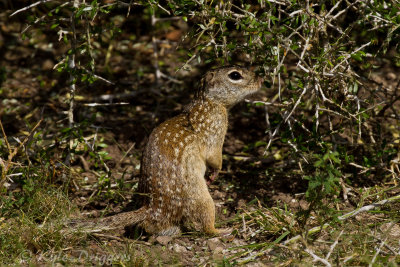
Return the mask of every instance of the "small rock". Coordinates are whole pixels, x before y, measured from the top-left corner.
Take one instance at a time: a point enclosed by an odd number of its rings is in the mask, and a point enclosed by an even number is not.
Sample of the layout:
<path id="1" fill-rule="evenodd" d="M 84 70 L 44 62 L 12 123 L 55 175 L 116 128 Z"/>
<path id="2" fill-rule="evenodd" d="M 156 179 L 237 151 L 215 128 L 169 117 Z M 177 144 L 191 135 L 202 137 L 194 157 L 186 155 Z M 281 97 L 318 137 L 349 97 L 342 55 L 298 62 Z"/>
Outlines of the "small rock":
<path id="1" fill-rule="evenodd" d="M 219 246 L 217 247 L 213 250 L 213 254 L 222 254 L 222 253 L 224 249 L 224 247 L 223 246 Z"/>
<path id="2" fill-rule="evenodd" d="M 394 223 L 395 222 L 391 222 L 389 223 L 385 223 L 381 225 L 380 229 L 383 233 L 387 233 L 390 236 L 394 238 L 400 238 L 400 227 L 399 225 Z"/>
<path id="3" fill-rule="evenodd" d="M 388 72 L 390 73 L 387 73 L 386 78 L 389 80 L 395 80 L 396 78 L 396 74 L 392 72 Z"/>
<path id="4" fill-rule="evenodd" d="M 207 245 L 211 251 L 213 251 L 217 249 L 219 247 L 223 247 L 222 243 L 218 237 L 214 237 L 216 238 L 212 238 L 208 240 L 207 241 Z"/>
<path id="5" fill-rule="evenodd" d="M 385 76 L 382 75 L 382 77 L 379 75 L 372 75 L 371 77 L 376 83 L 381 84 L 383 83 L 383 79 L 381 78 Z"/>
<path id="6" fill-rule="evenodd" d="M 186 247 L 183 246 L 175 243 L 170 249 L 172 249 L 174 252 L 179 253 L 186 253 L 187 251 Z"/>
<path id="7" fill-rule="evenodd" d="M 54 62 L 51 60 L 50 59 L 46 59 L 43 63 L 42 65 L 42 69 L 45 70 L 52 70 L 54 66 Z"/>
<path id="8" fill-rule="evenodd" d="M 96 175 L 91 172 L 83 172 L 82 174 L 81 172 L 81 177 L 83 177 L 84 182 L 88 184 L 93 184 L 97 182 L 98 181 Z"/>
<path id="9" fill-rule="evenodd" d="M 165 246 L 166 245 L 170 242 L 173 238 L 169 236 L 158 236 L 156 239 L 156 241 L 160 244 Z"/>
<path id="10" fill-rule="evenodd" d="M 215 199 L 225 199 L 226 195 L 226 192 L 222 192 L 217 190 L 215 190 L 213 195 Z"/>
<path id="11" fill-rule="evenodd" d="M 165 34 L 165 38 L 171 41 L 175 41 L 175 42 L 180 40 L 182 36 L 183 32 L 181 30 L 175 29 L 173 30 L 172 30 Z"/>
<path id="12" fill-rule="evenodd" d="M 236 239 L 232 240 L 233 247 L 234 246 L 242 246 L 247 245 L 247 241 L 246 243 L 243 239 Z"/>
<path id="13" fill-rule="evenodd" d="M 224 256 L 222 252 L 223 250 L 223 248 L 222 247 L 218 247 L 218 248 L 215 249 L 217 250 L 212 251 L 213 255 L 212 253 L 212 258 L 215 260 L 220 261 L 222 260 Z"/>
<path id="14" fill-rule="evenodd" d="M 309 207 L 309 203 L 307 201 L 301 200 L 299 202 L 300 207 L 304 210 L 308 209 Z"/>

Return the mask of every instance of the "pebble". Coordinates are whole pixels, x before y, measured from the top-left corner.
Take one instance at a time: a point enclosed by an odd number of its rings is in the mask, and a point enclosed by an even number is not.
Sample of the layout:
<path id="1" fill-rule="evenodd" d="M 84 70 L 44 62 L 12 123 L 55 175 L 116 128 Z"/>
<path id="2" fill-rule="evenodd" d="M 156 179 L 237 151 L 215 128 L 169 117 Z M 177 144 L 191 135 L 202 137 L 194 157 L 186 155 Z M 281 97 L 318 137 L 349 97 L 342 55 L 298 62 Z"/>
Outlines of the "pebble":
<path id="1" fill-rule="evenodd" d="M 388 72 L 390 73 L 387 73 L 386 78 L 389 80 L 396 80 L 396 74 L 392 72 Z"/>
<path id="2" fill-rule="evenodd" d="M 187 251 L 186 247 L 183 246 L 175 243 L 176 244 L 172 245 L 170 249 L 172 249 L 174 252 L 179 253 L 186 253 Z"/>
<path id="3" fill-rule="evenodd" d="M 212 238 L 208 240 L 207 241 L 207 245 L 211 251 L 215 251 L 218 248 L 222 247 L 223 250 L 223 245 L 219 238 L 217 237 L 213 238 Z"/>
<path id="4" fill-rule="evenodd" d="M 170 236 L 158 236 L 156 239 L 156 241 L 160 244 L 165 246 L 166 245 L 171 241 L 172 241 L 173 238 Z"/>

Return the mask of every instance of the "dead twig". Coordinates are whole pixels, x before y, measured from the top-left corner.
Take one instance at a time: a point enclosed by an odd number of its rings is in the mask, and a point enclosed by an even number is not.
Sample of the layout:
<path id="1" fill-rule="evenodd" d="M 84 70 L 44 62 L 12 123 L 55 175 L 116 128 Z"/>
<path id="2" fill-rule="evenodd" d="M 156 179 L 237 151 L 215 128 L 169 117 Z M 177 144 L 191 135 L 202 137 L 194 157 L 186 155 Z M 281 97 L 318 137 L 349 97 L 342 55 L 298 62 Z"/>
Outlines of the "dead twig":
<path id="1" fill-rule="evenodd" d="M 70 89 L 69 108 L 67 112 L 68 122 L 70 128 L 73 128 L 74 124 L 74 116 L 73 112 L 74 110 L 75 96 L 76 88 L 75 81 L 76 77 L 74 76 L 75 71 L 71 71 L 70 78 Z M 72 36 L 71 46 L 73 53 L 72 53 L 68 63 L 69 70 L 75 70 L 76 68 L 75 58 L 76 54 L 77 41 L 75 23 L 75 12 L 72 12 L 70 18 Z M 69 151 L 67 156 L 65 160 L 65 163 L 68 167 L 70 164 L 71 152 L 73 148 L 73 140 L 71 135 L 69 145 Z M 80 2 L 79 0 L 74 0 L 73 6 L 76 11 L 79 6 Z"/>
<path id="2" fill-rule="evenodd" d="M 39 1 L 34 3 L 26 7 L 20 9 L 12 13 L 10 16 L 11 17 L 19 13 L 34 7 L 43 3 L 54 1 L 55 0 L 41 0 Z"/>
<path id="3" fill-rule="evenodd" d="M 7 137 L 0 119 L 0 125 L 6 144 L 8 151 L 8 158 L 6 164 L 0 157 L 0 165 L 2 166 L 2 170 L 0 182 L 0 187 L 2 187 L 5 181 L 7 176 L 6 175 L 12 164 L 12 160 L 14 157 L 18 152 L 28 141 L 33 134 L 39 126 L 43 119 L 40 119 L 38 123 L 33 127 L 29 134 L 25 137 L 23 141 L 19 143 L 19 146 L 14 148 L 14 150 L 12 150 L 10 145 L 7 140 Z"/>
<path id="4" fill-rule="evenodd" d="M 400 201 L 400 194 L 390 198 L 368 205 L 362 207 L 354 210 L 343 215 L 338 217 L 338 220 L 343 221 L 352 217 L 353 217 L 362 212 L 372 210 L 388 203 L 390 203 L 396 201 Z M 307 232 L 307 235 L 310 235 L 319 232 L 323 229 L 326 229 L 331 224 L 327 223 L 321 226 L 314 227 Z M 283 242 L 282 244 L 285 245 L 295 242 L 301 239 L 302 238 L 301 234 Z"/>
<path id="5" fill-rule="evenodd" d="M 373 266 L 373 262 L 374 263 L 382 248 L 386 243 L 386 241 L 388 237 L 387 235 L 386 238 L 383 240 L 382 241 L 380 245 L 377 249 L 376 252 L 373 257 L 369 265 L 369 267 L 372 267 Z"/>
<path id="6" fill-rule="evenodd" d="M 332 267 L 330 266 L 332 266 L 327 260 L 320 257 L 315 254 L 311 249 L 307 248 L 305 250 L 308 254 L 312 256 L 314 260 L 312 261 L 316 262 L 320 262 L 324 264 L 326 266 Z"/>
<path id="7" fill-rule="evenodd" d="M 335 241 L 331 246 L 329 251 L 325 258 L 325 260 L 328 260 L 334 249 L 338 243 L 339 240 L 344 231 L 343 229 L 339 234 Z"/>

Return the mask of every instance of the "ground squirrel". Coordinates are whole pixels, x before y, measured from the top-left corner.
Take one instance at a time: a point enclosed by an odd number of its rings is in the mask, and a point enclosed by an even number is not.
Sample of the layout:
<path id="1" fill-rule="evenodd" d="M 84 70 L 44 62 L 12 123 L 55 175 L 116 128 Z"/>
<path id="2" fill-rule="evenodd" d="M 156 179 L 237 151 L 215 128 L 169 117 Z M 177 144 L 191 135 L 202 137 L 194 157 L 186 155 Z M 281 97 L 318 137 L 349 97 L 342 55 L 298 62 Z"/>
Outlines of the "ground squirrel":
<path id="1" fill-rule="evenodd" d="M 139 187 L 139 192 L 147 195 L 143 207 L 138 210 L 119 214 L 101 219 L 99 223 L 110 229 L 138 223 L 150 234 L 165 235 L 177 235 L 180 231 L 180 223 L 192 226 L 197 230 L 210 234 L 218 234 L 222 232 L 215 228 L 215 207 L 207 186 L 205 178 L 206 166 L 215 170 L 214 177 L 222 167 L 222 148 L 228 125 L 228 109 L 249 95 L 256 92 L 261 86 L 263 80 L 246 68 L 237 66 L 231 66 L 209 70 L 202 79 L 201 85 L 192 102 L 184 109 L 183 113 L 166 121 L 153 130 L 143 154 Z"/>

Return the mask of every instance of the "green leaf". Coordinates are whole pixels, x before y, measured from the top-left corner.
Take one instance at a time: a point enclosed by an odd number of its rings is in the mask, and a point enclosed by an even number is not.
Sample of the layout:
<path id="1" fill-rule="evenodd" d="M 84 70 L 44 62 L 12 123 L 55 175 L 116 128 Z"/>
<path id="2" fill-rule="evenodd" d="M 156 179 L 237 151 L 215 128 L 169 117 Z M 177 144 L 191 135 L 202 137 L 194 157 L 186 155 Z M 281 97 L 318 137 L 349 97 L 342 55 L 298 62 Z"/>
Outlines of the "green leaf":
<path id="1" fill-rule="evenodd" d="M 315 168 L 316 166 L 317 168 L 322 166 L 324 162 L 323 160 L 319 160 L 315 162 L 314 164 Z"/>
<path id="2" fill-rule="evenodd" d="M 358 51 L 358 52 L 351 54 L 351 57 L 356 60 L 358 61 L 362 61 L 362 56 L 363 58 L 366 54 L 362 51 Z"/>
<path id="3" fill-rule="evenodd" d="M 75 18 L 77 18 L 81 16 L 84 11 L 84 7 L 82 7 L 78 9 L 75 15 Z"/>
<path id="4" fill-rule="evenodd" d="M 254 145 L 254 147 L 264 146 L 268 144 L 264 141 L 257 141 Z"/>

